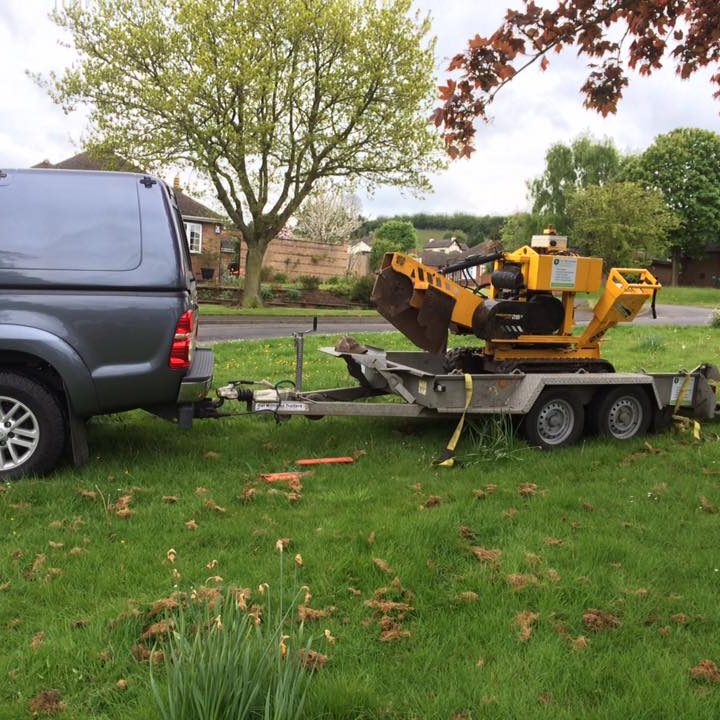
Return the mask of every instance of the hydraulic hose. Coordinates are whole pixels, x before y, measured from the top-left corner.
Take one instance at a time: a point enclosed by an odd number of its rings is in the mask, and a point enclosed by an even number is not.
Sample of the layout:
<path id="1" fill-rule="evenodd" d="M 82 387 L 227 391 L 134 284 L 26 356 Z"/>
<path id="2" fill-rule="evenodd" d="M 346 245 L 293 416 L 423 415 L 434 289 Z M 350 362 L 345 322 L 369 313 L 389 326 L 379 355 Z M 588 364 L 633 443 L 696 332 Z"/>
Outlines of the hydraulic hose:
<path id="1" fill-rule="evenodd" d="M 505 254 L 502 250 L 489 255 L 476 255 L 470 256 L 464 260 L 445 266 L 438 271 L 446 276 L 449 273 L 488 263 L 503 258 Z"/>

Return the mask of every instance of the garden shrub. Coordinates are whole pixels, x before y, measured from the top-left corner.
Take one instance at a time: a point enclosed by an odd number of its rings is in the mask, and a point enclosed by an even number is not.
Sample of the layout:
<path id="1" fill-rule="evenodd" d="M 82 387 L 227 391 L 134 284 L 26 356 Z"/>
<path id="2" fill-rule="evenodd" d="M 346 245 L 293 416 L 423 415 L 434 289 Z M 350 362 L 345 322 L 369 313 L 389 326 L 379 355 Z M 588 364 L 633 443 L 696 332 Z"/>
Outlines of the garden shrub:
<path id="1" fill-rule="evenodd" d="M 356 279 L 351 288 L 349 296 L 353 302 L 358 302 L 370 305 L 371 303 L 370 298 L 376 277 L 373 273 Z"/>
<path id="2" fill-rule="evenodd" d="M 290 288 L 285 291 L 285 299 L 290 302 L 298 302 L 302 296 L 300 290 L 294 288 Z"/>
<path id="3" fill-rule="evenodd" d="M 352 286 L 354 282 L 347 278 L 334 277 L 325 282 L 321 287 L 333 295 L 344 298 L 348 298 L 350 294 Z"/>
<path id="4" fill-rule="evenodd" d="M 314 290 L 319 288 L 320 284 L 320 278 L 316 276 L 310 275 L 302 275 L 298 277 L 298 281 L 304 290 Z"/>

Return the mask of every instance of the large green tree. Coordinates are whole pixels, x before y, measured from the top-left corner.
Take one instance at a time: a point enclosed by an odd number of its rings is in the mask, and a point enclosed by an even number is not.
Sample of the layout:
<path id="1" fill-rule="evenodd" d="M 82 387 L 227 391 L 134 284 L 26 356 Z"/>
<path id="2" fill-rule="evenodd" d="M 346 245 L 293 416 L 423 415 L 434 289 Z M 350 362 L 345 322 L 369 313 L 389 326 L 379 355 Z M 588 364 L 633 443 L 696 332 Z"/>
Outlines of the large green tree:
<path id="1" fill-rule="evenodd" d="M 590 187 L 579 191 L 570 200 L 569 211 L 574 227 L 574 244 L 580 246 L 589 254 L 604 258 L 606 271 L 611 267 L 635 267 L 640 260 L 644 264 L 651 262 L 653 258 L 663 256 L 669 245 L 669 234 L 679 226 L 680 220 L 667 206 L 661 193 L 656 190 L 647 190 L 635 183 L 622 182 Z"/>
<path id="2" fill-rule="evenodd" d="M 89 105 L 92 145 L 108 148 L 143 166 L 154 168 L 185 163 L 207 176 L 227 214 L 243 234 L 247 247 L 245 304 L 258 304 L 260 268 L 268 243 L 277 235 L 320 179 L 359 180 L 369 184 L 427 187 L 425 173 L 438 166 L 436 139 L 426 120 L 433 93 L 434 44 L 426 38 L 430 23 L 411 14 L 411 0 L 243 0 L 95 0 L 91 3 L 65 3 L 52 17 L 69 32 L 80 59 L 60 77 L 50 76 L 50 94 L 68 110 L 79 103 Z"/>
<path id="3" fill-rule="evenodd" d="M 696 257 L 702 254 L 706 245 L 717 241 L 720 236 L 720 134 L 705 130 L 685 127 L 657 137 L 652 145 L 637 159 L 628 165 L 625 175 L 650 188 L 656 188 L 662 192 L 668 205 L 678 216 L 681 222 L 671 239 L 673 265 L 672 284 L 677 285 L 682 255 Z"/>
<path id="4" fill-rule="evenodd" d="M 545 168 L 542 175 L 527 184 L 533 204 L 533 213 L 552 223 L 559 232 L 566 233 L 570 231 L 567 212 L 569 200 L 577 190 L 605 184 L 614 178 L 620 165 L 620 154 L 610 139 L 598 141 L 587 135 L 576 138 L 571 144 L 556 143 L 549 148 L 545 157 Z"/>
<path id="5" fill-rule="evenodd" d="M 503 249 L 507 251 L 515 250 L 525 245 L 529 245 L 533 235 L 542 233 L 547 224 L 542 216 L 532 213 L 524 212 L 520 212 L 509 216 L 501 228 L 500 239 Z"/>
<path id="6" fill-rule="evenodd" d="M 417 241 L 417 233 L 411 222 L 402 220 L 390 220 L 383 223 L 375 233 L 370 256 L 370 265 L 373 270 L 378 268 L 385 253 L 392 252 L 407 252 L 414 249 Z"/>

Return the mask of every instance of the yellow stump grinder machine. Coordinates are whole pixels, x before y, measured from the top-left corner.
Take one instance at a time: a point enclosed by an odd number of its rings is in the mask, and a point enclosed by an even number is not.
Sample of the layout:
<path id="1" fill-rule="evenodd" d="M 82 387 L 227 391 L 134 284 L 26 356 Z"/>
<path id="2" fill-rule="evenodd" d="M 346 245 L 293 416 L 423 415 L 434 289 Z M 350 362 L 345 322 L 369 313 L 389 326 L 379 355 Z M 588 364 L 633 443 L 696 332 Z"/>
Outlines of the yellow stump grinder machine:
<path id="1" fill-rule="evenodd" d="M 568 249 L 567 239 L 548 228 L 544 234 L 532 237 L 531 244 L 514 251 L 471 256 L 440 269 L 430 268 L 401 253 L 386 253 L 372 293 L 372 300 L 381 314 L 419 348 L 435 354 L 445 354 L 447 371 L 457 370 L 468 373 L 549 372 L 613 372 L 613 365 L 600 357 L 600 342 L 605 333 L 618 322 L 632 322 L 647 300 L 652 300 L 653 313 L 655 295 L 660 286 L 649 270 L 638 268 L 612 268 L 608 274 L 604 291 L 594 307 L 591 320 L 580 334 L 575 333 L 575 293 L 594 293 L 601 288 L 603 265 L 602 258 L 583 257 Z M 494 266 L 487 288 L 474 282 L 474 287 L 464 286 L 450 277 L 493 262 Z M 448 332 L 475 336 L 485 341 L 484 347 L 455 348 L 447 353 Z"/>

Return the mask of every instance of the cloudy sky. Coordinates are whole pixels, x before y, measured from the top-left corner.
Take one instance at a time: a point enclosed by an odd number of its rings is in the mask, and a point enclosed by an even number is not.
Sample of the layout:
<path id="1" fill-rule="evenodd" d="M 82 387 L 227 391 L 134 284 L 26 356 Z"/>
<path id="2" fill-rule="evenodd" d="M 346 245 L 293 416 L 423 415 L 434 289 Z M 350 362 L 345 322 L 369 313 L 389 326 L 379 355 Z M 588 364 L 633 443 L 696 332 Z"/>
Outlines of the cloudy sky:
<path id="1" fill-rule="evenodd" d="M 418 212 L 465 212 L 481 214 L 505 214 L 527 208 L 525 181 L 542 172 L 544 153 L 553 142 L 569 141 L 585 131 L 599 138 L 611 137 L 621 151 L 638 150 L 648 146 L 655 136 L 678 127 L 699 127 L 720 132 L 720 101 L 713 101 L 708 72 L 680 82 L 670 66 L 651 78 L 633 78 L 617 115 L 606 119 L 583 108 L 579 91 L 587 71 L 571 52 L 553 57 L 547 73 L 533 67 L 504 88 L 491 108 L 492 122 L 479 128 L 476 140 L 477 151 L 470 160 L 457 161 L 433 178 L 434 192 L 420 199 L 393 189 L 380 189 L 371 197 L 363 197 L 363 211 L 370 216 Z M 0 167 L 27 167 L 46 158 L 54 163 L 80 151 L 85 123 L 82 113 L 66 116 L 25 73 L 60 71 L 73 60 L 73 51 L 60 45 L 63 39 L 47 15 L 61 0 L 0 0 L 0 45 L 3 59 L 0 77 Z M 415 0 L 416 7 L 432 16 L 438 54 L 437 75 L 442 81 L 449 57 L 463 48 L 468 38 L 476 33 L 489 35 L 501 21 L 506 7 L 521 5 L 518 0 Z"/>

